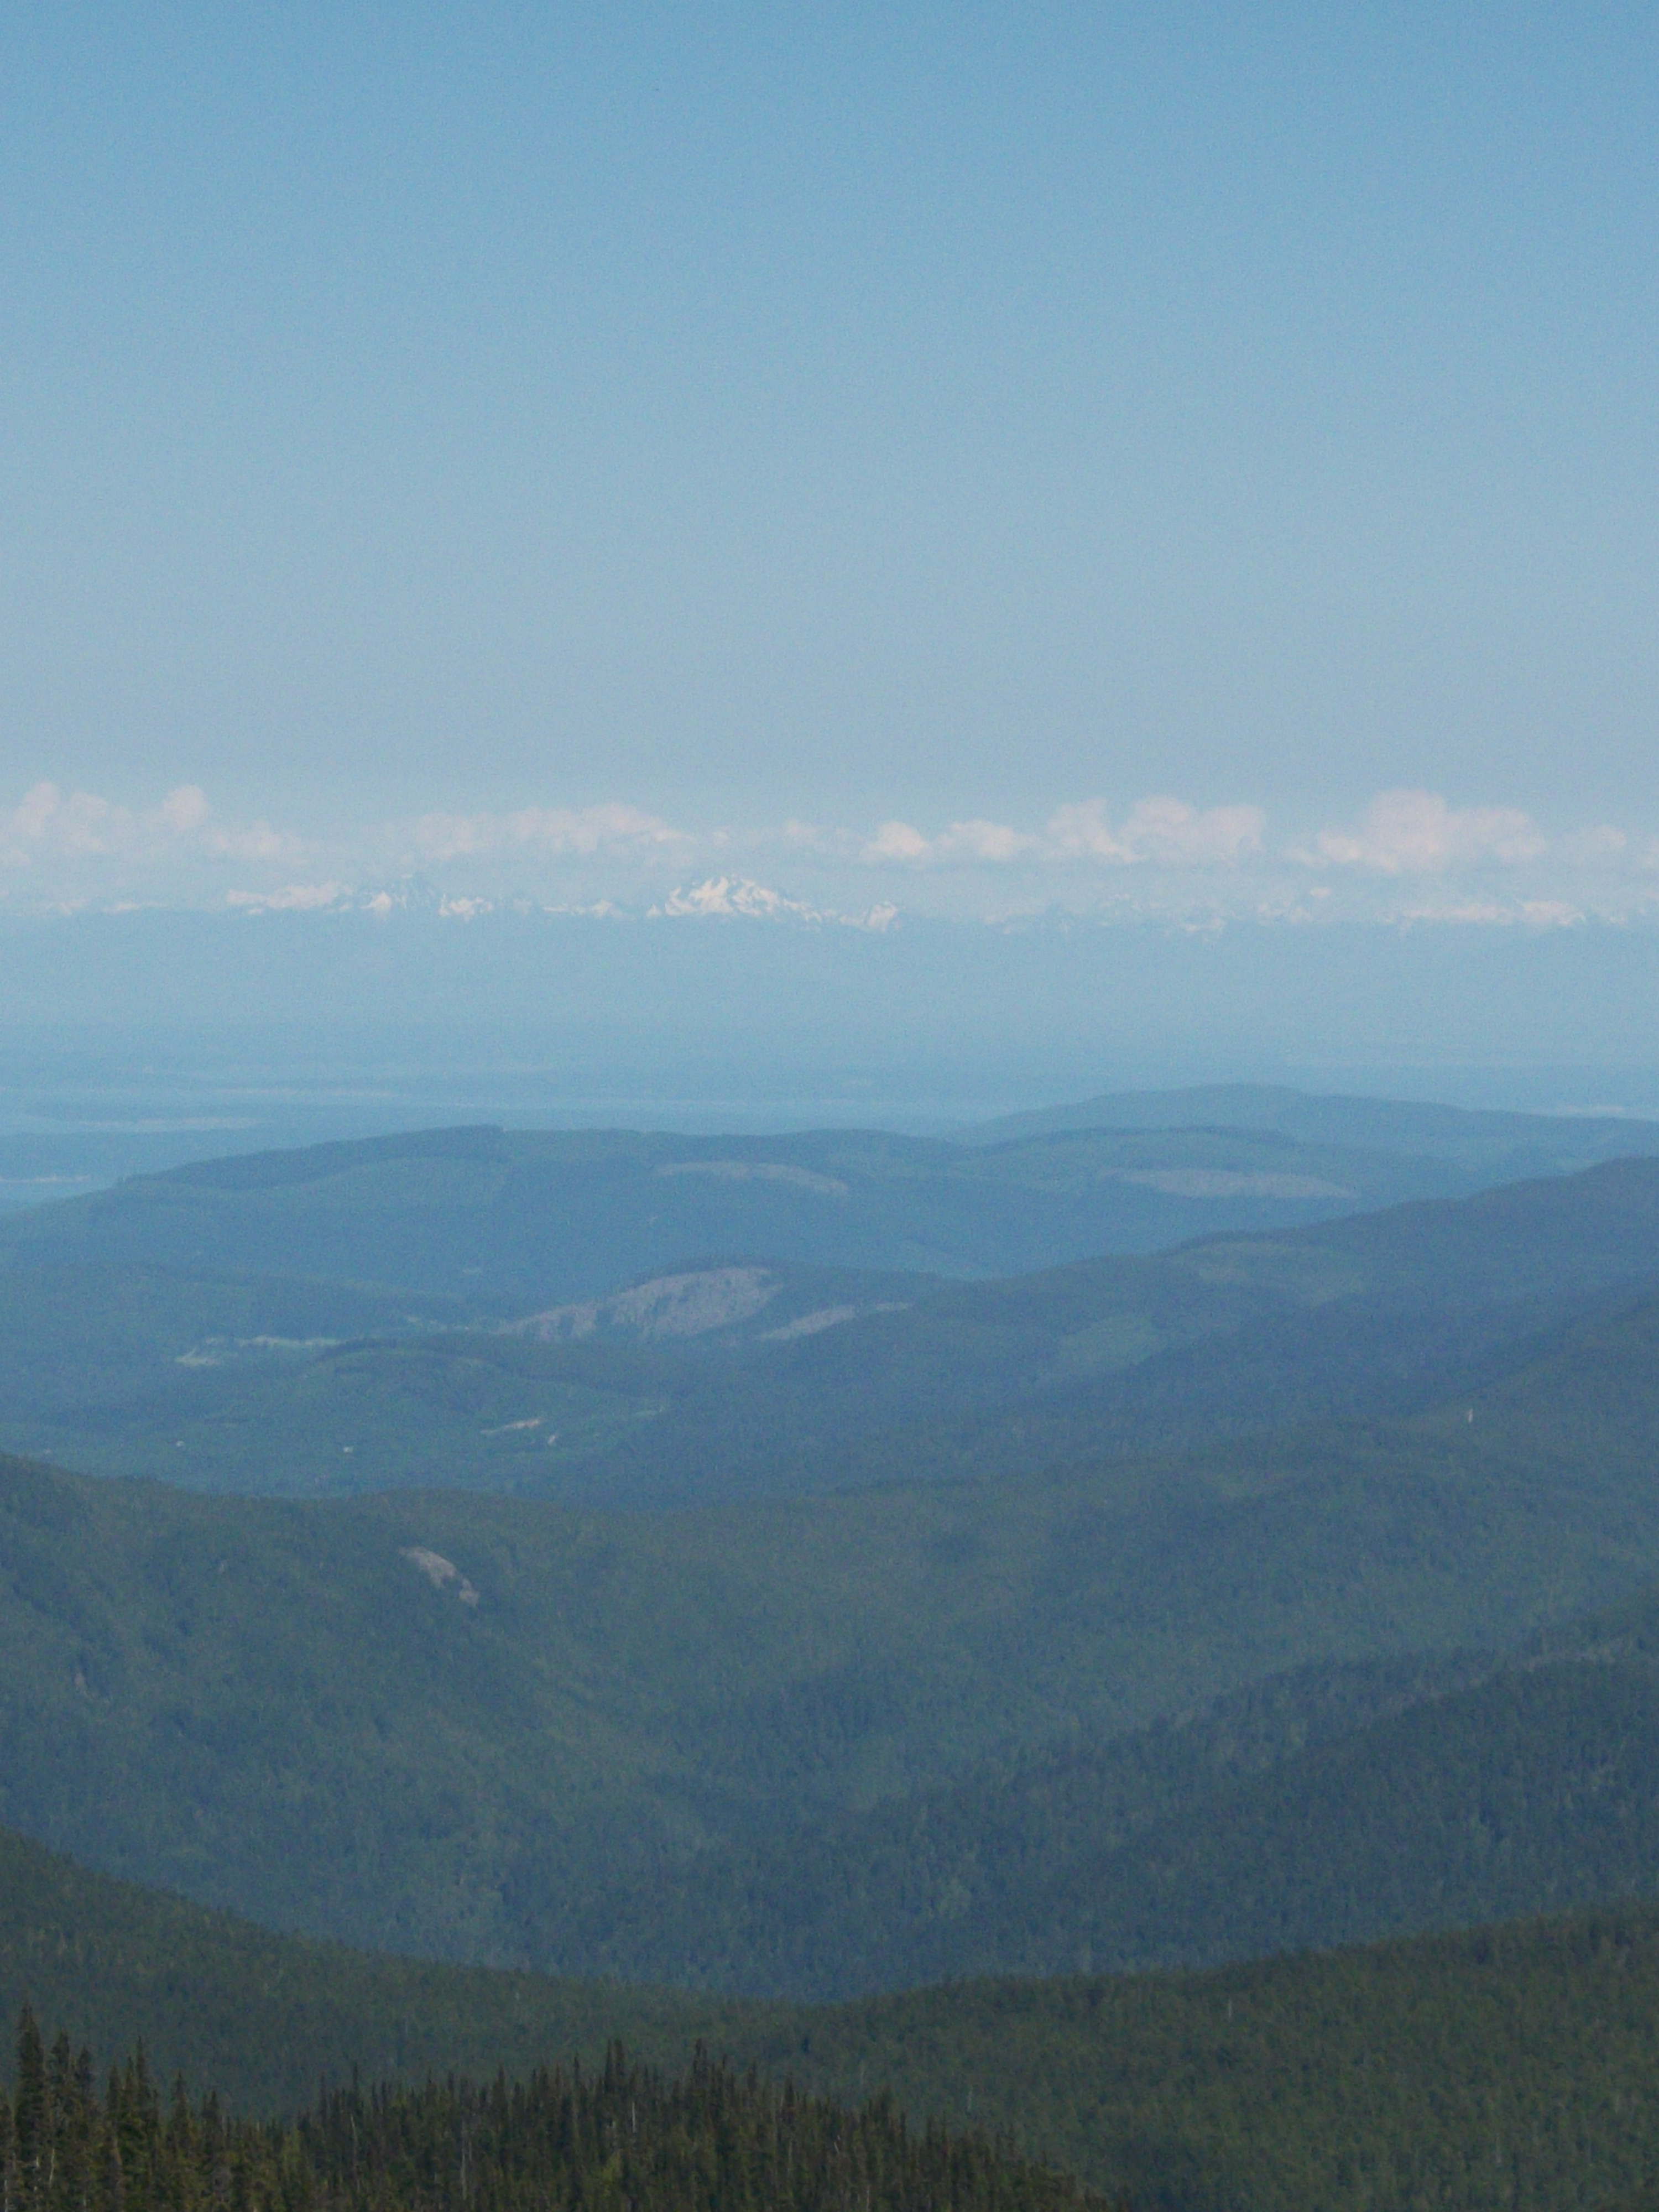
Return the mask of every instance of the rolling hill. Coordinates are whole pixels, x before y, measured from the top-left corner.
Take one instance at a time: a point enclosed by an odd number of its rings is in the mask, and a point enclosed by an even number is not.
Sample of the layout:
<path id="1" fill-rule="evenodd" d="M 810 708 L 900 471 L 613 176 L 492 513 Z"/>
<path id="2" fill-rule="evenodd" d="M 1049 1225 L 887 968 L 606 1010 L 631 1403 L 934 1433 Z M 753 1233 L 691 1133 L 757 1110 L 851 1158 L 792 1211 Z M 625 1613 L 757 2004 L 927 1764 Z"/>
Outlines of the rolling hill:
<path id="1" fill-rule="evenodd" d="M 1371 1150 L 1450 1163 L 1492 1184 L 1578 1170 L 1613 1158 L 1659 1154 L 1659 1123 L 1620 1115 L 1540 1115 L 1340 1094 L 1312 1094 L 1289 1087 L 1235 1083 L 1106 1094 L 1053 1108 L 1011 1114 L 960 1130 L 961 1141 L 996 1145 L 1032 1137 L 1086 1130 L 1170 1130 L 1207 1127 L 1274 1132 L 1304 1143 Z"/>
<path id="2" fill-rule="evenodd" d="M 339 1496 L 399 1486 L 492 1490 L 575 1504 L 645 1506 L 799 1495 L 900 1480 L 1000 1477 L 1068 1460 L 1199 1448 L 1214 1438 L 1310 1422 L 1401 1419 L 1525 1361 L 1553 1328 L 1622 1295 L 1659 1269 L 1659 1161 L 1633 1161 L 1268 1235 L 1206 1238 L 1168 1255 L 1101 1257 L 1030 1275 L 971 1284 L 742 1260 L 693 1267 L 599 1300 L 566 1302 L 510 1321 L 483 1319 L 457 1300 L 303 1280 L 38 1260 L 0 1270 L 0 1446 L 86 1468 L 255 1494 Z"/>
<path id="3" fill-rule="evenodd" d="M 691 1139 L 622 1132 L 519 1133 L 486 1127 L 442 1130 L 197 1163 L 0 1219 L 0 1266 L 57 1261 L 324 1279 L 465 1300 L 488 1312 L 598 1298 L 698 1256 L 970 1277 L 1031 1270 L 1109 1251 L 1149 1252 L 1204 1233 L 1288 1227 L 1419 1196 L 1460 1194 L 1480 1182 L 1451 1164 L 1299 1143 L 1276 1133 L 1210 1130 L 1063 1133 L 987 1147 L 865 1133 L 822 1133 L 798 1137 Z"/>

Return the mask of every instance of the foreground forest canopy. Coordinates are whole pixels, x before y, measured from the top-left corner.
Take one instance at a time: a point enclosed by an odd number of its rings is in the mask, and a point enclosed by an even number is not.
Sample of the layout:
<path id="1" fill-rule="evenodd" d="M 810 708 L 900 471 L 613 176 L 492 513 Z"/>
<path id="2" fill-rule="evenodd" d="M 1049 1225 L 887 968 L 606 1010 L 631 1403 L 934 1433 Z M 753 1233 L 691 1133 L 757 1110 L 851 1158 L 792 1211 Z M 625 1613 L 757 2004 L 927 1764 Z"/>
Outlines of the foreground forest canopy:
<path id="1" fill-rule="evenodd" d="M 696 2056 L 684 2078 L 668 2081 L 612 2045 L 596 2073 L 576 2063 L 482 2086 L 453 2077 L 417 2088 L 335 2089 L 294 2120 L 259 2124 L 228 2117 L 214 2092 L 193 2101 L 181 2080 L 165 2098 L 140 2049 L 99 2083 L 90 2053 L 60 2032 L 48 2051 L 32 2011 L 24 2008 L 17 2033 L 14 2097 L 0 2096 L 0 2185 L 15 2212 L 182 2212 L 227 2203 L 238 2211 L 338 2212 L 560 2212 L 560 2208 L 648 2208 L 648 2212 L 1085 2212 L 1096 2201 L 1071 2179 L 1017 2158 L 1010 2144 L 929 2124 L 914 2133 L 887 2097 L 852 2111 Z"/>

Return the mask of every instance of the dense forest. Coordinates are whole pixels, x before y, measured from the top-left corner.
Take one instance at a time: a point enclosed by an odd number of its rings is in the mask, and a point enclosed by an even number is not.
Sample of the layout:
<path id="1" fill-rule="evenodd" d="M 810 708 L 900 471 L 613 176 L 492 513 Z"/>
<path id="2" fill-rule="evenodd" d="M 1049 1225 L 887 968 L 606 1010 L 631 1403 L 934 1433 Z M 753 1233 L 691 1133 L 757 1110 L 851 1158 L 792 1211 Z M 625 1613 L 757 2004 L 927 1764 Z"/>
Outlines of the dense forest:
<path id="1" fill-rule="evenodd" d="M 1659 1893 L 1659 1680 L 1649 1662 L 1599 1655 L 1594 1662 L 1528 1660 L 1458 1687 L 1456 1663 L 1307 1670 L 1225 1701 L 1188 1723 L 981 1767 L 955 1784 L 744 1848 L 706 1852 L 651 1876 L 527 1899 L 540 1954 L 569 1970 L 751 1994 L 829 2000 L 971 1975 L 1059 1973 L 1195 1965 Z"/>
<path id="2" fill-rule="evenodd" d="M 0 1820 L 103 1868 L 298 1930 L 453 1958 L 559 1965 L 535 1936 L 547 1892 L 649 1872 L 672 1856 L 745 1845 L 965 1778 L 981 1762 L 1170 1721 L 1286 1668 L 1498 1644 L 1659 1572 L 1659 1504 L 1642 1451 L 1619 1444 L 1613 1415 L 1533 1437 L 1517 1410 L 1509 1432 L 1546 1462 L 1486 1449 L 1480 1420 L 1437 1434 L 1310 1435 L 1195 1462 L 1109 1465 L 999 1484 L 899 1487 L 783 1507 L 673 1516 L 571 1514 L 518 1500 L 414 1492 L 332 1504 L 227 1499 L 0 1464 L 0 1532 L 9 1584 L 0 1622 Z"/>
<path id="3" fill-rule="evenodd" d="M 60 2032 L 48 2048 L 31 2009 L 18 2022 L 12 2097 L 0 2093 L 0 2186 L 9 2212 L 188 2212 L 218 2204 L 253 2212 L 1082 2212 L 1095 2201 L 1072 2179 L 1018 2158 L 1010 2142 L 929 2122 L 914 2131 L 885 2096 L 854 2110 L 730 2069 L 701 2052 L 675 2081 L 631 2062 L 617 2044 L 592 2072 L 575 2062 L 481 2085 L 455 2076 L 416 2087 L 336 2087 L 296 2117 L 263 2124 L 228 2116 L 214 2091 L 193 2100 L 181 2079 L 164 2095 L 140 2047 L 100 2083 L 90 2051 Z"/>

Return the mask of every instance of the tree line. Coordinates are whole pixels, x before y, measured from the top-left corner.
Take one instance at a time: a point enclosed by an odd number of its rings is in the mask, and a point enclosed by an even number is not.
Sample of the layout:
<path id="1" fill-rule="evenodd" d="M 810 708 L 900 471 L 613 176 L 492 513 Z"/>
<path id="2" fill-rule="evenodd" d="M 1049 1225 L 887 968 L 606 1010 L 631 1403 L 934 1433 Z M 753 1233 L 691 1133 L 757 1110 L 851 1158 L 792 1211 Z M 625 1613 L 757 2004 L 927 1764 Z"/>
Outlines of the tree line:
<path id="1" fill-rule="evenodd" d="M 631 2060 L 618 2043 L 591 2069 L 576 2060 L 481 2084 L 454 2076 L 410 2087 L 323 2088 L 309 2110 L 282 2121 L 253 2122 L 229 2116 L 213 2091 L 193 2099 L 180 2077 L 166 2094 L 150 2072 L 142 2045 L 99 2082 L 91 2054 L 60 2032 L 49 2045 L 27 2005 L 17 2026 L 14 2094 L 0 2093 L 0 2206 L 3 2212 L 1097 2212 L 1105 2203 L 1067 2177 L 1020 2159 L 1008 2139 L 929 2124 L 915 2131 L 886 2096 L 854 2108 L 736 2070 L 700 2050 L 684 2075 L 671 2078 Z"/>

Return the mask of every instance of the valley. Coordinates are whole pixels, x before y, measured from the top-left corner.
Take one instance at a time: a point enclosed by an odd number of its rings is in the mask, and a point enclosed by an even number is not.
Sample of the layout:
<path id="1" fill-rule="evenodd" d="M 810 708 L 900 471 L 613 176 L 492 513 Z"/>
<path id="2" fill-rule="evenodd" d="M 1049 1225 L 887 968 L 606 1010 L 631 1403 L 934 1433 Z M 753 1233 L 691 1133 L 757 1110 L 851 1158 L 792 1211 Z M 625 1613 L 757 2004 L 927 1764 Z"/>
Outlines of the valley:
<path id="1" fill-rule="evenodd" d="M 1303 2181 L 1257 2138 L 1222 2075 L 1176 2109 L 1131 2068 L 1109 2112 L 1085 2087 L 1097 2033 L 1160 2051 L 1211 2002 L 1311 2006 L 1350 2005 L 1376 1959 L 1460 2020 L 1483 1954 L 1459 1930 L 1504 1923 L 1499 1951 L 1534 1992 L 1601 1912 L 1638 1956 L 1659 1879 L 1659 1162 L 1638 1150 L 1486 1185 L 1460 1122 L 1456 1157 L 1367 1155 L 1376 1206 L 1343 1211 L 1283 1179 L 1342 1164 L 1285 1131 L 1038 1132 L 979 1148 L 869 1139 L 526 1142 L 471 1130 L 192 1165 L 0 1223 L 0 1814 L 23 1912 L 12 1983 L 108 2044 L 173 2002 L 140 1954 L 170 1926 L 208 1994 L 172 2027 L 187 2066 L 280 2105 L 278 2075 L 236 2073 L 253 2002 L 324 2006 L 280 2033 L 404 2077 L 424 2063 L 515 2067 L 616 2037 L 672 2069 L 698 2039 L 836 2095 L 888 2082 L 915 2112 L 982 2113 L 1095 2186 L 1173 2206 L 1306 2204 L 1329 2116 L 1297 2119 Z M 1091 1235 L 1114 1206 L 1117 1248 L 1010 1270 L 1056 1189 Z M 1279 1212 L 1145 1250 L 1133 1201 L 1242 1207 Z M 1380 2106 L 1359 2160 L 1407 2157 Z M 915 1225 L 954 1218 L 951 1273 Z M 807 1239 L 811 1209 L 835 1205 L 843 1226 Z"/>

